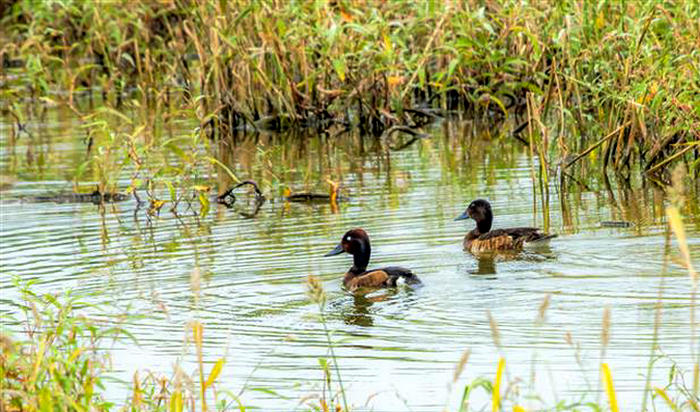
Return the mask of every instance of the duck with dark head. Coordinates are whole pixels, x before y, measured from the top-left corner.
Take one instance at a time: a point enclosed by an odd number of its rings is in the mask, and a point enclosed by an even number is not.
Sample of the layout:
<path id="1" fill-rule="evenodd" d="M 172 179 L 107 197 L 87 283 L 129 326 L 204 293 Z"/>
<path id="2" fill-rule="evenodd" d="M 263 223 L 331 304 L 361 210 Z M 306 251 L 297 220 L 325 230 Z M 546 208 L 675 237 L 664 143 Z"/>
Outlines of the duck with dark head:
<path id="1" fill-rule="evenodd" d="M 367 270 L 371 253 L 371 249 L 369 237 L 366 231 L 360 228 L 347 231 L 336 248 L 323 256 L 333 256 L 343 253 L 347 253 L 353 256 L 353 265 L 345 275 L 343 281 L 344 286 L 350 291 L 354 291 L 361 288 L 372 288 L 393 287 L 397 286 L 399 279 L 403 278 L 408 285 L 420 285 L 422 281 L 408 269 L 396 266 Z"/>
<path id="2" fill-rule="evenodd" d="M 557 236 L 556 234 L 549 234 L 542 232 L 539 228 L 529 227 L 522 227 L 499 229 L 492 229 L 493 217 L 490 203 L 482 199 L 477 199 L 470 203 L 466 210 L 454 220 L 473 219 L 476 223 L 476 228 L 467 233 L 463 241 L 463 248 L 473 253 L 477 253 L 493 251 L 521 251 L 526 244 L 537 245 L 545 245 L 553 238 Z"/>

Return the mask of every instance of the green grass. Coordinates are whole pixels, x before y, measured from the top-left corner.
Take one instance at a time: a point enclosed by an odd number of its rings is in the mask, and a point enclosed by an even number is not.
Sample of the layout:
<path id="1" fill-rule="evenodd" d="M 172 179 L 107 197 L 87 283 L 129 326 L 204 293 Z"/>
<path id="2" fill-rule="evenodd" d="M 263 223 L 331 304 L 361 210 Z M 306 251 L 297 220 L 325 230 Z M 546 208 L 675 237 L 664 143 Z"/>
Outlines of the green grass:
<path id="1" fill-rule="evenodd" d="M 625 180 L 640 171 L 661 182 L 669 183 L 668 166 L 684 160 L 695 177 L 700 163 L 700 52 L 698 48 L 700 9 L 697 2 L 629 1 L 551 1 L 528 3 L 514 0 L 450 2 L 297 2 L 223 1 L 198 3 L 181 0 L 159 3 L 51 1 L 17 0 L 2 19 L 2 58 L 20 61 L 22 68 L 0 88 L 7 111 L 22 119 L 23 104 L 49 102 L 67 105 L 82 116 L 91 117 L 92 109 L 77 101 L 77 95 L 102 94 L 105 104 L 123 113 L 132 112 L 137 139 L 152 142 L 158 126 L 181 118 L 196 119 L 206 136 L 229 141 L 243 130 L 305 128 L 339 131 L 352 127 L 377 136 L 395 125 L 419 126 L 435 116 L 462 115 L 525 128 L 514 136 L 532 147 L 532 155 L 540 160 L 544 180 L 559 164 L 564 172 L 580 176 L 591 171 L 613 171 Z"/>

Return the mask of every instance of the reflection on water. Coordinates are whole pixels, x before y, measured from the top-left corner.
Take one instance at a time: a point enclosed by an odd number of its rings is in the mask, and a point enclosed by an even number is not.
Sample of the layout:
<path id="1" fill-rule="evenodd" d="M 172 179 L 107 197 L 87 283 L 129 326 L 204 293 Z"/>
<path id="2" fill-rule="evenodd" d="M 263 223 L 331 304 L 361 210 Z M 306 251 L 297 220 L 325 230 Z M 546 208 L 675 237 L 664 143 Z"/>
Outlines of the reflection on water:
<path id="1" fill-rule="evenodd" d="M 549 244 L 533 247 L 527 247 L 522 251 L 508 251 L 490 252 L 492 251 L 483 252 L 473 255 L 465 251 L 465 254 L 471 258 L 473 264 L 468 271 L 469 274 L 478 275 L 495 275 L 497 272 L 497 267 L 504 262 L 514 261 L 519 262 L 531 262 L 535 264 L 556 259 L 556 255 Z"/>
<path id="2" fill-rule="evenodd" d="M 611 340 L 605 356 L 614 373 L 615 384 L 625 405 L 639 405 L 654 326 L 654 307 L 662 274 L 664 194 L 653 186 L 610 184 L 592 177 L 585 182 L 568 184 L 562 192 L 550 187 L 549 229 L 560 234 L 547 250 L 528 251 L 516 256 L 476 257 L 462 251 L 462 237 L 470 228 L 451 219 L 474 198 L 488 198 L 494 207 L 496 228 L 544 224 L 539 193 L 532 181 L 529 152 L 518 143 L 492 137 L 471 123 L 447 122 L 434 127 L 431 139 L 419 139 L 398 152 L 373 151 L 373 140 L 352 135 L 340 138 L 252 135 L 241 137 L 235 147 L 222 145 L 217 156 L 239 176 L 256 180 L 268 199 L 259 207 L 244 190 L 232 210 L 216 204 L 205 218 L 189 209 L 150 218 L 132 202 L 104 205 L 17 202 L 16 198 L 69 189 L 70 174 L 86 155 L 77 125 L 64 113 L 57 113 L 41 128 L 40 142 L 19 141 L 7 146 L 7 124 L 0 126 L 2 175 L 13 177 L 13 185 L 2 192 L 2 268 L 0 314 L 14 313 L 18 297 L 11 285 L 11 275 L 37 280 L 39 289 L 53 292 L 69 288 L 96 294 L 92 298 L 146 317 L 126 325 L 140 343 L 117 346 L 113 357 L 118 377 L 128 381 L 136 369 L 170 371 L 173 363 L 180 360 L 185 370 L 194 370 L 194 357 L 181 346 L 186 322 L 197 318 L 204 324 L 206 362 L 227 356 L 221 387 L 243 392 L 244 402 L 267 409 L 293 409 L 304 394 L 322 387 L 317 358 L 328 356 L 323 329 L 316 319 L 317 307 L 306 299 L 303 281 L 309 273 L 320 277 L 328 294 L 327 316 L 349 397 L 358 409 L 432 411 L 444 407 L 455 363 L 467 347 L 472 353 L 459 386 L 480 375 L 493 375 L 499 354 L 507 357 L 509 377 L 530 378 L 533 356 L 536 352 L 535 391 L 552 402 L 552 393 L 573 399 L 584 390 L 597 390 L 601 316 L 604 306 L 612 310 Z M 347 229 L 361 226 L 368 230 L 373 242 L 372 265 L 399 265 L 413 269 L 426 285 L 416 290 L 405 288 L 352 296 L 340 288 L 349 262 L 321 258 Z M 689 316 L 690 280 L 682 267 L 671 264 L 662 297 L 664 307 L 659 340 L 664 353 L 686 369 L 691 365 Z M 284 202 L 283 189 L 327 193 L 327 178 L 343 184 L 351 201 L 339 203 L 335 211 L 330 203 L 301 204 Z M 690 217 L 687 227 L 692 257 L 700 254 L 699 222 Z M 494 346 L 487 311 L 497 320 L 502 348 Z M 552 298 L 544 323 L 535 322 L 545 295 Z M 669 362 L 662 360 L 653 381 L 663 386 Z M 225 174 L 217 175 L 219 194 L 232 183 Z M 601 227 L 600 221 L 627 221 L 630 227 Z M 114 386 L 109 393 L 118 401 L 126 395 Z M 285 400 L 260 388 L 270 388 L 291 399 Z M 695 203 L 688 205 L 687 215 L 698 209 Z"/>
<path id="3" fill-rule="evenodd" d="M 468 273 L 474 274 L 483 275 L 492 275 L 496 274 L 496 266 L 495 257 L 491 256 L 485 256 L 483 257 L 476 257 L 477 266 L 476 270 L 472 270 Z"/>

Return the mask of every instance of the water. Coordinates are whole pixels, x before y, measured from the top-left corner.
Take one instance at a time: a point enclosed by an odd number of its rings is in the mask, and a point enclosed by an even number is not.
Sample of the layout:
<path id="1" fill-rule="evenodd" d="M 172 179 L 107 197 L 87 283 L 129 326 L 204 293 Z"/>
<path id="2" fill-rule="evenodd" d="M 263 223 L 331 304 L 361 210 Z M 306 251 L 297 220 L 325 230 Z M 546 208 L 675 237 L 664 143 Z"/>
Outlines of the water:
<path id="1" fill-rule="evenodd" d="M 330 357 L 317 307 L 305 295 L 305 280 L 308 274 L 319 276 L 328 295 L 325 313 L 349 400 L 357 410 L 392 411 L 435 411 L 458 402 L 465 384 L 480 376 L 494 377 L 499 355 L 507 359 L 507 379 L 521 378 L 520 392 L 527 393 L 534 372 L 534 389 L 550 406 L 557 400 L 595 400 L 601 356 L 601 325 L 604 307 L 611 310 L 610 343 L 603 357 L 611 367 L 620 403 L 626 410 L 639 409 L 654 327 L 654 309 L 661 283 L 664 240 L 664 194 L 652 187 L 605 190 L 594 183 L 593 189 L 569 193 L 562 200 L 553 186 L 550 195 L 550 230 L 560 234 L 549 249 L 512 258 L 480 259 L 462 251 L 460 240 L 473 223 L 452 221 L 474 197 L 489 198 L 495 211 L 495 227 L 543 225 L 540 197 L 535 198 L 528 152 L 517 143 L 490 141 L 486 131 L 467 123 L 445 123 L 432 129 L 433 137 L 386 156 L 364 141 L 364 154 L 356 136 L 333 139 L 315 137 L 303 141 L 266 136 L 243 142 L 225 158 L 239 176 L 259 180 L 269 200 L 253 219 L 216 205 L 203 220 L 184 213 L 179 219 L 165 210 L 150 222 L 133 201 L 107 206 L 102 212 L 95 205 L 16 202 L 19 197 L 71 189 L 66 181 L 85 156 L 84 133 L 66 112 L 56 112 L 34 128 L 34 144 L 25 135 L 12 146 L 7 118 L 0 129 L 2 174 L 13 178 L 0 203 L 2 262 L 0 314 L 17 313 L 19 297 L 11 282 L 12 276 L 37 280 L 39 291 L 77 290 L 142 318 L 127 321 L 126 327 L 138 340 L 138 345 L 125 341 L 113 347 L 114 378 L 129 381 L 136 369 L 170 373 L 176 361 L 189 373 L 196 373 L 194 348 L 183 343 L 189 321 L 198 320 L 204 324 L 204 354 L 208 369 L 222 356 L 227 361 L 218 386 L 242 393 L 243 403 L 267 410 L 304 409 L 305 397 L 320 393 L 323 375 L 317 359 Z M 364 227 L 371 236 L 373 251 L 371 266 L 401 265 L 412 269 L 426 285 L 416 290 L 402 288 L 355 297 L 341 289 L 342 276 L 352 263 L 349 255 L 323 258 L 352 227 Z M 663 388 L 671 361 L 691 370 L 690 280 L 685 269 L 672 261 L 664 280 L 659 344 L 667 357 L 657 363 L 652 383 Z M 342 182 L 352 200 L 335 211 L 328 205 L 287 204 L 280 198 L 283 183 L 297 190 L 327 191 L 323 181 L 329 176 Z M 685 223 L 692 257 L 700 256 L 699 222 L 690 216 Z M 472 351 L 464 371 L 449 392 L 455 366 L 465 350 Z M 108 388 L 108 396 L 119 402 L 127 396 L 123 385 L 115 383 Z M 623 220 L 633 223 L 629 228 L 601 228 L 600 221 Z M 536 323 L 540 306 L 547 295 L 551 298 L 544 323 Z M 495 343 L 488 312 L 498 325 L 500 349 Z M 486 402 L 486 396 L 476 390 L 477 404 Z M 188 134 L 191 124 L 174 133 Z"/>

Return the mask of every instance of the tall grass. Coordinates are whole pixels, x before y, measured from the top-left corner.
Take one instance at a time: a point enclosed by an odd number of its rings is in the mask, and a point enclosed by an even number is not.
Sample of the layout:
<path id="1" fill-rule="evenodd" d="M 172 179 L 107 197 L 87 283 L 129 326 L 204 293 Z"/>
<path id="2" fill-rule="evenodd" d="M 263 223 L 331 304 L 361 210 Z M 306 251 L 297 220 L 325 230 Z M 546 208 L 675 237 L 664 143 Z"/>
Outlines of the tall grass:
<path id="1" fill-rule="evenodd" d="M 203 2 L 180 0 L 158 3 L 51 1 L 19 0 L 12 5 L 2 20 L 6 42 L 0 50 L 4 62 L 20 62 L 20 77 L 4 81 L 0 92 L 8 103 L 5 110 L 17 114 L 19 102 L 27 102 L 27 89 L 36 101 L 57 101 L 84 112 L 73 96 L 98 92 L 113 108 L 136 107 L 143 123 L 153 126 L 182 115 L 197 118 L 207 136 L 235 141 L 235 136 L 248 130 L 310 127 L 320 130 L 357 128 L 378 136 L 394 125 L 416 126 L 456 111 L 472 117 L 529 123 L 529 138 L 514 137 L 531 146 L 545 180 L 557 164 L 566 174 L 583 174 L 590 170 L 611 170 L 628 179 L 639 169 L 660 181 L 670 181 L 663 172 L 673 163 L 685 160 L 696 177 L 700 158 L 700 96 L 698 47 L 700 10 L 694 2 L 545 1 L 385 2 L 347 1 L 337 2 L 237 1 Z"/>
<path id="2" fill-rule="evenodd" d="M 105 374 L 110 368 L 109 354 L 103 350 L 110 341 L 128 335 L 124 330 L 104 321 L 108 316 L 100 316 L 100 308 L 88 304 L 80 298 L 69 293 L 58 296 L 50 294 L 35 294 L 31 283 L 21 284 L 17 281 L 15 287 L 20 290 L 23 300 L 20 306 L 22 319 L 13 319 L 24 327 L 22 334 L 15 336 L 7 335 L 5 330 L 0 337 L 0 375 L 2 379 L 0 386 L 0 409 L 9 411 L 18 410 L 38 411 L 67 410 L 85 411 L 90 410 L 103 411 L 111 409 L 114 405 L 103 398 L 102 393 L 106 387 Z M 95 313 L 88 316 L 84 312 L 91 310 Z"/>

